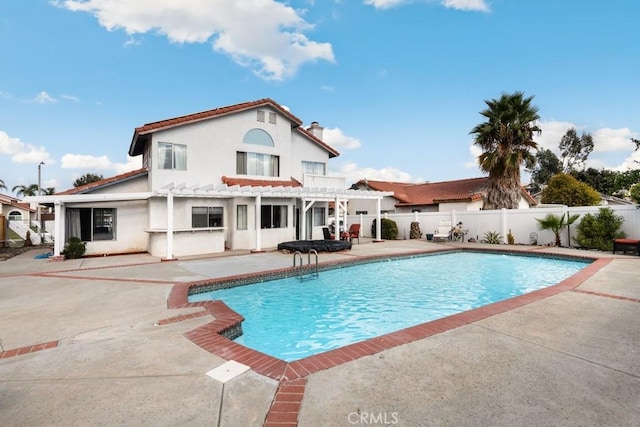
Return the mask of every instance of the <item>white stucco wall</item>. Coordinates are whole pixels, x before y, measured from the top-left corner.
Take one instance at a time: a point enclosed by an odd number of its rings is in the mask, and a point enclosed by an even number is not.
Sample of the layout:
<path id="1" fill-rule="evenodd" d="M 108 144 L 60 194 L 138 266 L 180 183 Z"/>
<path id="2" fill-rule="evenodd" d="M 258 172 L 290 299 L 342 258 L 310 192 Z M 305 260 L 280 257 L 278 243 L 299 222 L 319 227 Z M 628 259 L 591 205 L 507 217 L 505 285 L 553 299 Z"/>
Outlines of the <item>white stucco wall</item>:
<path id="1" fill-rule="evenodd" d="M 293 130 L 289 119 L 279 114 L 275 124 L 257 121 L 257 109 L 255 109 L 156 132 L 152 136 L 151 156 L 157 158 L 158 142 L 164 142 L 187 145 L 187 171 L 158 169 L 157 160 L 153 160 L 150 167 L 151 189 L 155 190 L 170 182 L 178 183 L 197 184 L 221 183 L 221 176 L 264 179 L 265 180 L 287 180 L 293 177 L 302 182 L 302 160 L 328 163 L 328 152 Z M 236 155 L 238 151 L 259 153 L 279 156 L 279 177 L 243 175 L 236 174 Z M 274 147 L 243 143 L 244 136 L 250 129 L 262 129 L 270 135 L 274 142 Z M 265 111 L 276 111 L 269 108 L 259 108 Z"/>
<path id="2" fill-rule="evenodd" d="M 124 201 L 119 202 L 76 204 L 68 204 L 66 208 L 116 208 L 116 235 L 115 240 L 107 240 L 86 242 L 86 255 L 102 255 L 126 253 L 143 252 L 147 251 L 148 241 L 148 236 L 144 229 L 141 225 L 146 223 L 147 213 L 146 201 Z"/>

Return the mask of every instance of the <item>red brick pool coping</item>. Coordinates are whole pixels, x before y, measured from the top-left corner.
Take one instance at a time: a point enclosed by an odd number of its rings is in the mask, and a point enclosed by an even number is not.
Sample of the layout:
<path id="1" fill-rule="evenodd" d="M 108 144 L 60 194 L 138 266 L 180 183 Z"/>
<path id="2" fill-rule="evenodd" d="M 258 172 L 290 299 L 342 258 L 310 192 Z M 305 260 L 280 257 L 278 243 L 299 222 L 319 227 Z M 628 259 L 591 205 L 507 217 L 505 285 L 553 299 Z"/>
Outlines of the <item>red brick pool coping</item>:
<path id="1" fill-rule="evenodd" d="M 568 291 L 574 291 L 583 282 L 611 262 L 612 258 L 601 258 L 595 260 L 575 274 L 557 284 L 522 295 L 474 309 L 397 331 L 291 362 L 287 362 L 241 345 L 225 337 L 221 334 L 242 322 L 243 317 L 228 307 L 221 301 L 213 301 L 193 303 L 188 303 L 188 293 L 190 287 L 212 282 L 212 280 L 175 284 L 168 298 L 168 308 L 203 307 L 203 311 L 188 315 L 178 316 L 161 322 L 171 323 L 185 316 L 199 317 L 210 314 L 214 317 L 214 321 L 183 334 L 190 340 L 205 350 L 226 360 L 233 360 L 248 366 L 257 373 L 279 381 L 279 386 L 265 421 L 264 426 L 275 426 L 296 425 L 306 384 L 306 377 L 314 373 L 340 365 L 402 345 L 447 331 Z M 245 278 L 249 275 L 219 279 L 228 281 L 240 277 Z M 619 297 L 604 294 L 602 295 L 628 300 L 635 298 Z M 584 291 L 583 293 L 599 294 L 595 292 Z M 292 269 L 276 270 L 286 272 Z M 370 257 L 374 260 L 381 257 Z M 387 255 L 382 258 L 391 258 Z"/>

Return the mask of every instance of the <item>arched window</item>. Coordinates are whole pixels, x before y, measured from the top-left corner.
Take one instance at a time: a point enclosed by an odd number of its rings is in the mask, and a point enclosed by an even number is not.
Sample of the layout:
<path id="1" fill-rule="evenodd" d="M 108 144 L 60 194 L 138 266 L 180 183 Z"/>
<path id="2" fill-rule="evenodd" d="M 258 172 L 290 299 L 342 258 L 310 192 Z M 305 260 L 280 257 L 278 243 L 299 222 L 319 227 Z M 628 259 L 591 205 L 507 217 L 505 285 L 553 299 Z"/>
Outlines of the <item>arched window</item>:
<path id="1" fill-rule="evenodd" d="M 248 144 L 265 146 L 274 147 L 274 142 L 270 135 L 265 130 L 255 128 L 248 131 L 245 135 L 243 139 L 243 143 Z"/>
<path id="2" fill-rule="evenodd" d="M 22 219 L 22 213 L 14 210 L 14 211 L 9 212 L 8 216 L 8 220 L 11 221 L 21 221 Z"/>

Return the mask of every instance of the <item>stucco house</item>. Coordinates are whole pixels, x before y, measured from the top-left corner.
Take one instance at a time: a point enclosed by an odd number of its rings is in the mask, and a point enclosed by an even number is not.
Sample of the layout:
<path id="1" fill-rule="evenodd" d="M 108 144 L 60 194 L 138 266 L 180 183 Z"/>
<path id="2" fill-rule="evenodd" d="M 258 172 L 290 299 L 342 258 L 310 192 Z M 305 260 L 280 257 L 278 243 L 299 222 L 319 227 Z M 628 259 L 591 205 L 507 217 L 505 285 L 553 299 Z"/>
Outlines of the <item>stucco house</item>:
<path id="1" fill-rule="evenodd" d="M 4 194 L 0 194 L 0 215 L 2 215 L 8 220 L 20 221 L 29 223 L 33 214 L 35 216 L 36 210 L 30 207 L 29 203 L 22 202 L 21 200 Z"/>
<path id="2" fill-rule="evenodd" d="M 484 189 L 487 183 L 488 177 L 475 178 L 428 183 L 408 183 L 384 181 L 379 181 L 363 179 L 354 184 L 351 188 L 362 190 L 374 190 L 394 193 L 390 196 L 385 196 L 381 202 L 382 213 L 433 212 L 472 211 L 482 210 L 486 193 Z M 365 200 L 355 200 L 350 202 L 348 207 L 350 215 L 365 214 L 375 214 L 375 206 Z M 526 209 L 537 205 L 536 201 L 523 187 L 519 205 L 519 209 Z"/>
<path id="3" fill-rule="evenodd" d="M 55 210 L 55 236 L 54 257 L 59 255 L 69 237 L 76 236 L 85 241 L 88 255 L 145 252 L 168 259 L 176 257 L 220 252 L 230 249 L 247 249 L 258 251 L 285 241 L 304 239 L 322 239 L 322 229 L 328 222 L 328 202 L 339 206 L 334 216 L 345 215 L 347 201 L 361 198 L 379 202 L 385 194 L 377 191 L 347 189 L 344 178 L 327 175 L 329 160 L 340 154 L 322 140 L 323 128 L 314 122 L 305 129 L 302 121 L 276 102 L 267 98 L 145 124 L 135 129 L 128 151 L 130 156 L 142 156 L 142 168 L 49 196 L 29 197 L 30 201 L 53 205 Z"/>

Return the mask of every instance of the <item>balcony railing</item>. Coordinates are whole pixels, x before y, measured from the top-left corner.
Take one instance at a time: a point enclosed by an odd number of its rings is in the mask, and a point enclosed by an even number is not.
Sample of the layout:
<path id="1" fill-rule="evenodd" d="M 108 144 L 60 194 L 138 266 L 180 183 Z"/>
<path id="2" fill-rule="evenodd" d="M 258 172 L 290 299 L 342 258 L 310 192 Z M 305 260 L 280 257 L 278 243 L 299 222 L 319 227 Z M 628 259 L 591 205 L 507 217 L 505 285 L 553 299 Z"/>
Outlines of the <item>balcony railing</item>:
<path id="1" fill-rule="evenodd" d="M 315 188 L 338 189 L 342 190 L 346 188 L 346 181 L 344 177 L 329 176 L 323 175 L 308 174 L 304 174 L 303 187 Z"/>

